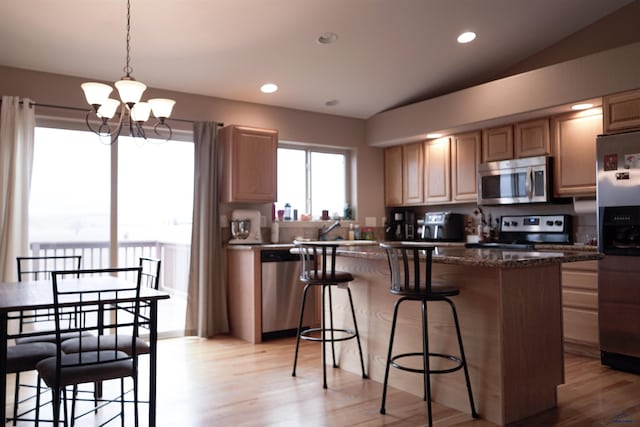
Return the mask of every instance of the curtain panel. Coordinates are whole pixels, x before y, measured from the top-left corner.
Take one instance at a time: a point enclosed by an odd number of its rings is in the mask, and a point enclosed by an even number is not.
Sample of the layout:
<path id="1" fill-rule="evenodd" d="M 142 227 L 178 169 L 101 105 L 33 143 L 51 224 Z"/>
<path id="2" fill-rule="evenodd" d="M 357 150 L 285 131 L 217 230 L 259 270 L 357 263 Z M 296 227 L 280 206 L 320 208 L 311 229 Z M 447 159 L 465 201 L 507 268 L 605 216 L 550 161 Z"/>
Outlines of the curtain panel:
<path id="1" fill-rule="evenodd" d="M 219 222 L 219 182 L 220 176 L 219 169 L 221 150 L 216 139 L 218 122 L 199 122 L 194 124 L 194 199 L 190 262 L 185 335 L 195 335 L 201 337 L 211 337 L 221 333 L 229 333 L 227 301 L 225 253 L 222 246 L 221 228 Z"/>
<path id="2" fill-rule="evenodd" d="M 0 282 L 17 281 L 16 262 L 16 256 L 28 255 L 28 220 L 29 214 L 28 207 L 33 159 L 35 123 L 35 117 L 33 105 L 29 99 L 3 95 L 0 116 Z"/>

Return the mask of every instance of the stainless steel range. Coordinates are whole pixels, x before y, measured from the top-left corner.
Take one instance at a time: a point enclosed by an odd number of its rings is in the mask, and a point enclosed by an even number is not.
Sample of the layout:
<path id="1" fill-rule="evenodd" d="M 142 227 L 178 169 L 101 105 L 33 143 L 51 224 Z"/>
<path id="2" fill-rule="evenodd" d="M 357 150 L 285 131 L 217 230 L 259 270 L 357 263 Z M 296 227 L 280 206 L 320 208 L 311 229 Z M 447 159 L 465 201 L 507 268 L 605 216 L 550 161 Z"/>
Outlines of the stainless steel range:
<path id="1" fill-rule="evenodd" d="M 573 244 L 572 231 L 572 217 L 569 215 L 512 215 L 510 216 L 502 216 L 500 220 L 499 231 L 499 237 L 497 241 L 483 242 L 475 244 L 467 244 L 466 247 L 491 247 L 511 249 L 533 249 L 536 243 L 559 244 Z"/>

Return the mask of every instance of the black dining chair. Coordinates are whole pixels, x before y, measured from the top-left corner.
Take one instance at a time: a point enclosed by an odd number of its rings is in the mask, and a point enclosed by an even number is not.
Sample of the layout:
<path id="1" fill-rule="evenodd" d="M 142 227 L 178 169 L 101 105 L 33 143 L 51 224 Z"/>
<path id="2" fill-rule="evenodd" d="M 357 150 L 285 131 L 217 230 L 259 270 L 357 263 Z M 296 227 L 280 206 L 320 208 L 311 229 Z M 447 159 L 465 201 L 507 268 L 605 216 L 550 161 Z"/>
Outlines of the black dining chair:
<path id="1" fill-rule="evenodd" d="M 7 372 L 15 374 L 14 400 L 12 421 L 13 425 L 24 416 L 18 414 L 20 404 L 35 397 L 39 401 L 39 395 L 20 398 L 20 390 L 33 388 L 37 386 L 20 382 L 21 373 L 35 369 L 35 364 L 42 358 L 53 355 L 51 348 L 55 349 L 55 334 L 35 335 L 16 338 L 14 347 L 8 349 L 8 355 Z M 51 271 L 60 270 L 79 270 L 81 265 L 81 255 L 62 255 L 58 256 L 16 256 L 17 277 L 19 282 L 30 281 L 51 281 Z M 28 328 L 38 329 L 46 329 L 51 328 L 53 314 L 51 310 L 37 310 L 28 313 L 24 312 L 18 312 L 18 327 L 21 334 Z M 73 322 L 74 313 L 68 313 L 67 315 Z M 36 403 L 36 412 L 40 404 Z M 48 321 L 50 326 L 45 326 Z"/>
<path id="2" fill-rule="evenodd" d="M 141 318 L 140 311 L 141 267 L 103 269 L 71 271 L 58 271 L 52 273 L 52 284 L 54 300 L 54 315 L 56 340 L 56 355 L 40 361 L 35 367 L 48 387 L 52 390 L 53 421 L 56 426 L 60 419 L 60 410 L 63 403 L 67 415 L 67 387 L 72 387 L 72 405 L 69 419 L 65 416 L 65 427 L 70 419 L 72 426 L 76 417 L 76 403 L 78 391 L 78 385 L 86 383 L 99 383 L 116 379 L 120 380 L 120 396 L 112 399 L 98 399 L 96 392 L 94 398 L 95 404 L 94 408 L 78 416 L 83 416 L 98 410 L 98 401 L 102 403 L 119 401 L 121 406 L 120 415 L 124 427 L 125 410 L 124 379 L 131 377 L 133 385 L 134 423 L 138 426 L 138 355 L 136 343 Z M 77 307 L 84 320 L 75 326 L 64 321 L 64 309 L 69 306 Z M 78 351 L 74 353 L 63 352 L 62 334 L 74 333 L 78 342 Z M 88 277 L 119 275 L 120 282 L 128 285 L 108 283 L 99 286 Z M 109 337 L 109 345 L 103 346 L 100 337 Z M 131 349 L 130 353 L 119 350 L 120 344 Z M 64 280 L 78 275 L 82 278 L 77 280 Z M 83 334 L 88 332 L 93 336 L 85 338 Z M 124 281 L 124 275 L 133 276 L 128 278 Z M 86 338 L 88 346 L 83 345 Z"/>
<path id="3" fill-rule="evenodd" d="M 424 390 L 424 399 L 427 403 L 428 425 L 432 427 L 431 394 L 430 375 L 451 373 L 463 369 L 472 417 L 478 418 L 474 403 L 470 380 L 456 308 L 451 298 L 460 294 L 458 288 L 432 283 L 432 262 L 435 246 L 413 242 L 391 242 L 379 244 L 386 251 L 390 272 L 390 292 L 400 297 L 395 303 L 392 321 L 383 385 L 382 399 L 380 413 L 385 414 L 386 397 L 390 366 L 408 372 L 419 373 L 423 375 Z M 454 322 L 459 350 L 459 355 L 445 354 L 433 351 L 429 344 L 427 305 L 433 302 L 443 302 L 448 304 L 451 309 Z M 401 303 L 406 301 L 417 301 L 421 303 L 422 317 L 422 350 L 418 352 L 408 352 L 393 354 L 394 337 L 397 324 L 398 313 Z M 430 362 L 430 358 L 437 358 L 448 361 L 451 366 L 444 366 L 440 369 L 433 368 Z M 419 358 L 422 362 L 422 368 L 414 368 L 405 363 L 409 358 Z"/>

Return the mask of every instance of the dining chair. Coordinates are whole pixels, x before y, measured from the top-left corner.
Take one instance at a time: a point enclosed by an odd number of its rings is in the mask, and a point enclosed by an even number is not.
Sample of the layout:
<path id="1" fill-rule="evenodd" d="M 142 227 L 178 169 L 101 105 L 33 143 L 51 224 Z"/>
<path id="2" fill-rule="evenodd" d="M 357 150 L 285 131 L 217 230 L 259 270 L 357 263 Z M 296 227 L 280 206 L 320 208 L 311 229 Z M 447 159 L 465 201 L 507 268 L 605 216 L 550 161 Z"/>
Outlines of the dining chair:
<path id="1" fill-rule="evenodd" d="M 99 409 L 98 402 L 102 404 L 119 401 L 122 425 L 125 426 L 125 397 L 124 385 L 125 379 L 131 377 L 133 384 L 134 424 L 138 425 L 138 356 L 136 342 L 138 335 L 140 316 L 141 267 L 129 267 L 70 271 L 52 271 L 52 285 L 54 301 L 54 316 L 56 340 L 56 355 L 40 361 L 36 366 L 37 371 L 52 392 L 53 418 L 54 426 L 60 421 L 61 403 L 65 410 L 64 425 L 74 425 L 75 419 L 95 412 Z M 120 379 L 120 396 L 112 399 L 98 401 L 97 392 L 94 398 L 94 408 L 76 417 L 76 404 L 79 384 L 100 382 Z M 78 341 L 78 351 L 74 353 L 64 353 L 61 336 L 66 333 L 75 334 Z M 84 321 L 74 325 L 64 321 L 64 309 L 69 306 L 77 307 Z M 67 387 L 72 387 L 71 416 L 67 417 Z M 102 346 L 102 337 L 111 337 L 115 345 Z M 132 350 L 130 354 L 119 350 L 120 342 Z M 84 337 L 85 332 L 91 333 L 93 337 Z M 128 308 L 124 309 L 120 306 L 121 301 Z M 85 347 L 85 339 L 92 344 Z M 82 277 L 73 281 L 66 279 Z"/>
<path id="2" fill-rule="evenodd" d="M 34 384 L 20 383 L 20 374 L 27 371 L 34 370 L 36 362 L 45 357 L 53 355 L 51 349 L 55 347 L 55 334 L 40 335 L 15 338 L 15 346 L 8 351 L 7 372 L 15 374 L 14 400 L 12 421 L 14 426 L 19 418 L 19 406 L 27 400 L 31 400 L 35 396 L 28 396 L 20 401 L 20 390 L 26 388 L 35 388 Z M 60 256 L 20 256 L 16 257 L 17 274 L 19 282 L 45 280 L 51 280 L 51 272 L 55 270 L 62 270 L 66 269 L 77 270 L 81 267 L 81 255 L 64 255 Z M 52 322 L 52 312 L 48 310 L 36 310 L 28 313 L 22 311 L 18 313 L 18 327 L 21 334 L 30 324 L 35 327 L 46 328 L 45 326 L 38 326 L 37 323 Z M 73 313 L 68 313 L 67 316 L 73 316 Z M 35 400 L 40 400 L 38 394 Z M 38 404 L 36 404 L 36 412 L 38 409 Z"/>
<path id="3" fill-rule="evenodd" d="M 37 426 L 40 418 L 39 412 L 40 408 L 40 393 L 29 396 L 21 400 L 19 395 L 20 387 L 38 388 L 41 380 L 38 374 L 36 385 L 26 384 L 20 384 L 20 373 L 35 370 L 37 363 L 44 359 L 55 355 L 56 348 L 55 344 L 47 342 L 36 342 L 24 344 L 7 346 L 6 367 L 6 374 L 15 374 L 16 380 L 16 386 L 14 390 L 14 397 L 13 416 L 9 419 L 15 427 L 18 421 L 34 421 Z M 19 406 L 35 398 L 35 407 L 19 412 Z M 35 410 L 35 417 L 33 420 L 25 417 Z M 0 403 L 5 405 L 5 402 Z"/>
<path id="4" fill-rule="evenodd" d="M 16 257 L 18 280 L 19 282 L 28 281 L 51 280 L 51 272 L 62 270 L 79 270 L 81 267 L 81 255 L 63 255 L 59 256 L 22 256 Z M 21 313 L 19 324 L 19 331 L 23 332 L 25 326 L 32 323 L 51 322 L 52 318 L 52 310 L 45 310 L 44 312 L 36 310 L 28 316 Z M 51 334 L 23 337 L 16 339 L 16 344 L 21 344 L 33 342 L 55 342 L 55 334 Z M 67 310 L 69 321 L 77 321 L 75 314 Z"/>
<path id="5" fill-rule="evenodd" d="M 121 351 L 131 354 L 133 350 L 129 345 L 129 340 L 120 340 L 116 342 L 115 337 L 110 335 L 103 336 L 99 338 L 95 335 L 81 338 L 74 337 L 63 340 L 62 348 L 65 353 L 73 353 L 78 351 L 81 343 L 84 349 L 97 348 L 99 343 L 102 348 L 116 348 Z M 141 269 L 141 287 L 148 287 L 158 291 L 161 265 L 161 260 L 152 258 L 140 257 L 139 261 L 139 265 Z M 140 319 L 139 326 L 146 329 L 149 329 L 150 312 L 150 304 L 143 300 L 140 304 Z M 150 349 L 149 345 L 144 339 L 137 337 L 135 341 L 135 350 L 138 355 L 149 353 Z M 127 304 L 120 304 L 120 308 L 124 309 L 128 309 Z"/>

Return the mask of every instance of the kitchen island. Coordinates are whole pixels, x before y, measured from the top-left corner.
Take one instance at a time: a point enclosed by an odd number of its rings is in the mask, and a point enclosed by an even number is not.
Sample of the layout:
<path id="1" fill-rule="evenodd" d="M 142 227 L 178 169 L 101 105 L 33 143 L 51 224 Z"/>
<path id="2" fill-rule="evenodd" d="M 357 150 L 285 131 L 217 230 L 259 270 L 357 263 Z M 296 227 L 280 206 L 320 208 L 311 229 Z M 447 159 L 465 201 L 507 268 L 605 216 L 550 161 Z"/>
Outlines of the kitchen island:
<path id="1" fill-rule="evenodd" d="M 475 402 L 480 417 L 500 425 L 511 423 L 556 406 L 556 387 L 564 382 L 561 277 L 561 263 L 600 259 L 601 255 L 591 251 L 542 250 L 531 251 L 490 249 L 467 249 L 458 245 L 443 245 L 434 250 L 433 281 L 455 285 L 462 293 L 453 299 L 458 310 Z M 336 268 L 353 274 L 355 278 L 351 285 L 369 378 L 382 383 L 384 373 L 393 307 L 397 297 L 389 293 L 389 272 L 385 253 L 376 246 L 349 247 L 341 248 Z M 431 351 L 456 354 L 458 350 L 453 323 L 448 306 L 430 302 L 428 315 Z M 463 374 L 432 375 L 432 400 L 469 414 Z M 421 351 L 421 329 L 419 302 L 413 308 L 407 304 L 399 313 L 394 352 Z M 422 376 L 392 369 L 389 380 L 391 386 L 423 397 Z M 344 342 L 338 346 L 340 368 L 359 374 L 358 351 L 352 343 Z M 343 292 L 334 292 L 334 314 L 345 324 L 350 325 L 347 299 Z M 403 409 L 390 400 L 387 406 L 387 415 Z"/>

